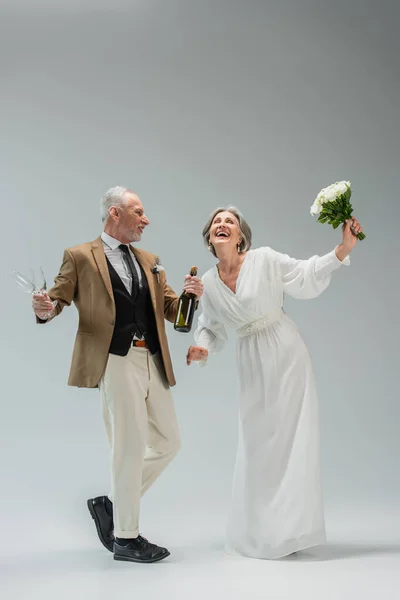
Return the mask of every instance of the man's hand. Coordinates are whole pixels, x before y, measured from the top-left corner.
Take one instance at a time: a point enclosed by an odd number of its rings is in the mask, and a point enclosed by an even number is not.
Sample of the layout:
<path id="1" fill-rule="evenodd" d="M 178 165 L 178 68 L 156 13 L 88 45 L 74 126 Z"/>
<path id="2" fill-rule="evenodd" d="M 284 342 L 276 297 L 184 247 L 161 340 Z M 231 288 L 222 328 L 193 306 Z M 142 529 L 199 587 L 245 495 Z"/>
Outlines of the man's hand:
<path id="1" fill-rule="evenodd" d="M 44 292 L 39 294 L 33 294 L 32 299 L 32 307 L 35 314 L 38 318 L 42 320 L 46 320 L 53 316 L 54 316 L 54 312 L 56 303 L 51 300 L 47 293 Z"/>
<path id="2" fill-rule="evenodd" d="M 186 357 L 187 365 L 190 366 L 191 362 L 194 361 L 201 361 L 207 359 L 208 355 L 208 351 L 204 348 L 197 346 L 190 346 Z"/>
<path id="3" fill-rule="evenodd" d="M 194 294 L 198 300 L 203 294 L 203 284 L 201 279 L 195 276 L 186 275 L 183 290 L 190 293 Z"/>

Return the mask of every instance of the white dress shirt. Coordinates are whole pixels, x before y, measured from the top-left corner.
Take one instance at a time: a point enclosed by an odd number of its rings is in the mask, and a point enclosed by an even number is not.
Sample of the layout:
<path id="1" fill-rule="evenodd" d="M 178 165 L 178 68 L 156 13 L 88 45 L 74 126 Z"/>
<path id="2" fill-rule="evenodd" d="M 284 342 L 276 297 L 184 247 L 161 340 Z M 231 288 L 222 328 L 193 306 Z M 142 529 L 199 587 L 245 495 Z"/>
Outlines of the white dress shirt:
<path id="1" fill-rule="evenodd" d="M 103 231 L 101 237 L 105 253 L 108 259 L 129 292 L 130 294 L 132 291 L 132 276 L 125 256 L 123 252 L 119 247 L 122 243 L 120 241 L 114 238 Z M 142 286 L 142 276 L 140 268 L 135 256 L 128 246 L 134 264 L 138 274 L 139 285 Z"/>

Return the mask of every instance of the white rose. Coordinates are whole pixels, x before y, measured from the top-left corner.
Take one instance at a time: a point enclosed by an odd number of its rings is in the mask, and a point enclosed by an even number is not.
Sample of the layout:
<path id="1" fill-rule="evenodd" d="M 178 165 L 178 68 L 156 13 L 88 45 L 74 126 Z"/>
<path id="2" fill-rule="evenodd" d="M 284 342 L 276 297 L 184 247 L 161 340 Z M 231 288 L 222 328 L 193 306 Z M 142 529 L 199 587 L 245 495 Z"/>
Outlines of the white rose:
<path id="1" fill-rule="evenodd" d="M 317 199 L 313 204 L 311 207 L 310 211 L 311 215 L 316 216 L 320 214 L 322 209 L 322 204 Z"/>
<path id="2" fill-rule="evenodd" d="M 334 185 L 332 185 L 325 189 L 324 198 L 325 196 L 325 201 L 329 201 L 327 202 L 333 201 L 336 199 L 337 195 L 337 191 Z"/>
<path id="3" fill-rule="evenodd" d="M 344 181 L 340 182 L 336 182 L 334 185 L 334 186 L 337 196 L 340 196 L 344 194 L 347 190 L 347 189 L 346 185 Z"/>

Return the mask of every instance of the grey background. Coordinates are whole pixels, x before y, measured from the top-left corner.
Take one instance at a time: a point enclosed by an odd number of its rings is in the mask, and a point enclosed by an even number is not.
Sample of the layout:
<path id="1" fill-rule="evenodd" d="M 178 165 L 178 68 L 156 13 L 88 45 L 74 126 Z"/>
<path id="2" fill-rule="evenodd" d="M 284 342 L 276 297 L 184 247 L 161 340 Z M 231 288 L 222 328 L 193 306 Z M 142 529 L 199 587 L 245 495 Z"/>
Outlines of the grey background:
<path id="1" fill-rule="evenodd" d="M 399 151 L 400 146 L 398 4 L 394 1 L 369 2 L 360 0 L 188 1 L 179 0 L 36 2 L 3 0 L 0 4 L 1 117 L 2 293 L 1 370 L 1 498 L 4 536 L 18 534 L 18 548 L 31 548 L 32 539 L 55 540 L 74 549 L 77 538 L 96 544 L 85 498 L 108 492 L 108 453 L 97 392 L 66 387 L 77 317 L 74 307 L 48 326 L 35 326 L 29 299 L 8 279 L 13 267 L 23 272 L 42 264 L 49 280 L 57 273 L 65 247 L 93 239 L 101 232 L 98 201 L 108 187 L 119 184 L 136 189 L 151 221 L 140 246 L 160 255 L 170 283 L 178 293 L 190 265 L 197 264 L 201 274 L 215 263 L 202 244 L 201 229 L 210 212 L 218 205 L 233 204 L 241 208 L 253 229 L 254 246 L 267 245 L 298 258 L 329 252 L 340 240 L 340 233 L 316 223 L 308 211 L 319 189 L 339 179 L 351 179 L 355 212 L 368 237 L 353 252 L 351 266 L 334 273 L 330 288 L 318 299 L 306 302 L 287 299 L 286 309 L 301 329 L 313 358 L 321 404 L 322 449 L 328 533 L 345 514 L 356 520 L 363 511 L 371 528 L 377 515 L 390 515 L 399 502 L 399 467 L 398 321 Z M 173 391 L 184 444 L 181 453 L 143 501 L 142 531 L 165 544 L 178 529 L 189 538 L 214 532 L 221 543 L 236 451 L 237 399 L 234 335 L 223 353 L 212 358 L 206 370 L 185 367 L 185 354 L 192 337 L 176 333 L 169 325 L 169 338 L 178 384 Z M 389 527 L 398 527 L 398 514 Z"/>

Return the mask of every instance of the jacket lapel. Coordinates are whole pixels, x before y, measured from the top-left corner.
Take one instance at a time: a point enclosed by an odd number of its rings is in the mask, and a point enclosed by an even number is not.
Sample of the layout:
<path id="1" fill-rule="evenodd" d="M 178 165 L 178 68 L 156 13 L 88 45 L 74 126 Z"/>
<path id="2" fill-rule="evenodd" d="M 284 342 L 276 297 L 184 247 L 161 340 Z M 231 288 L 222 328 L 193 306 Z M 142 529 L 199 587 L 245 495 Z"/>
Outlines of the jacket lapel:
<path id="1" fill-rule="evenodd" d="M 92 252 L 101 276 L 112 301 L 114 302 L 114 298 L 111 281 L 107 264 L 101 237 L 99 237 L 92 243 Z"/>

